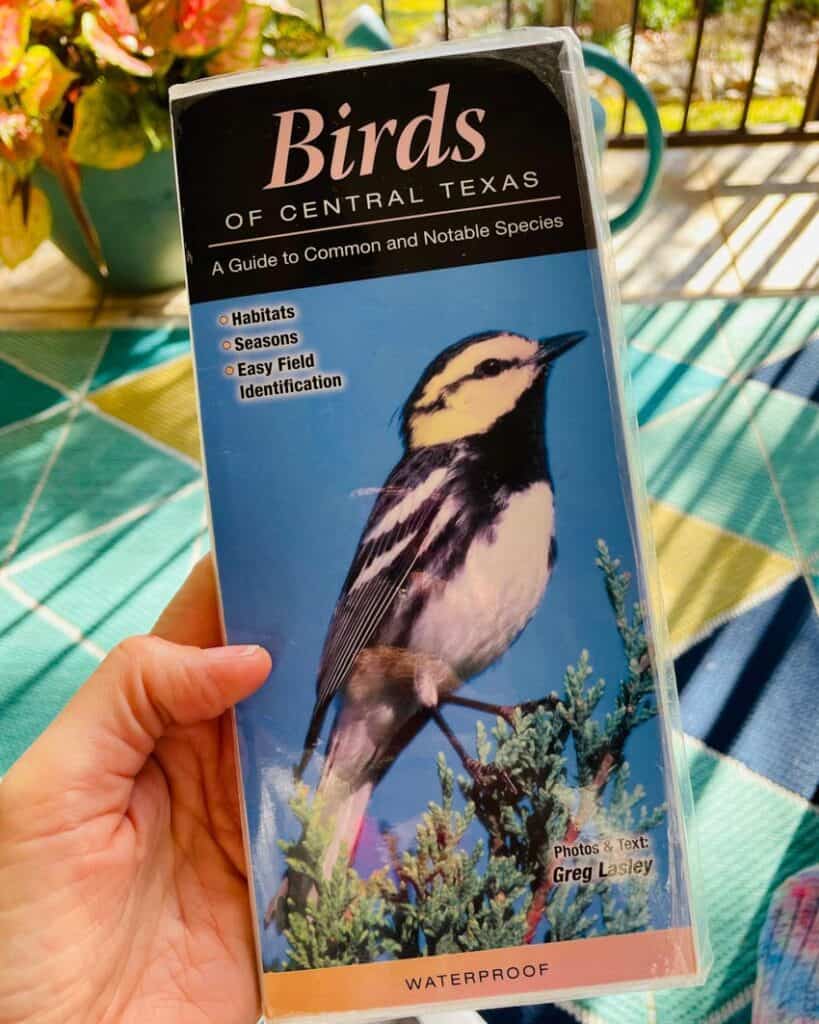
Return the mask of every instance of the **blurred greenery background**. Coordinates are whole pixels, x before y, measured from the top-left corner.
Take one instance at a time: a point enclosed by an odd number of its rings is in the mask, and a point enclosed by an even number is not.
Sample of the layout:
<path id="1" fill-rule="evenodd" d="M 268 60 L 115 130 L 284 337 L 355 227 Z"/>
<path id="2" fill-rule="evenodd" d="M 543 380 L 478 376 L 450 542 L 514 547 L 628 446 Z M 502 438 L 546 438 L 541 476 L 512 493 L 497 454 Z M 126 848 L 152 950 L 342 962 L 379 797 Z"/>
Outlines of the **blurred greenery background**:
<path id="1" fill-rule="evenodd" d="M 688 122 L 689 130 L 730 129 L 739 126 L 751 72 L 755 41 L 763 9 L 763 0 L 706 0 L 706 22 Z M 748 116 L 749 125 L 799 126 L 819 47 L 819 0 L 774 0 Z M 633 57 L 634 69 L 655 95 L 664 129 L 673 132 L 681 127 L 696 34 L 697 0 L 640 0 Z M 575 16 L 580 37 L 604 45 L 624 60 L 629 56 L 632 9 L 630 0 L 577 0 Z M 386 21 L 397 45 L 432 42 L 443 34 L 443 0 L 386 0 Z M 497 0 L 449 0 L 450 35 L 457 38 L 497 31 L 504 27 L 505 6 Z M 514 26 L 566 24 L 572 20 L 572 0 L 513 0 L 512 11 Z M 592 83 L 608 115 L 610 132 L 620 130 L 623 100 L 618 88 L 600 78 Z M 336 40 L 343 39 L 345 22 L 360 0 L 325 0 L 328 34 Z M 627 133 L 643 130 L 637 111 L 630 106 L 625 125 Z M 306 16 L 318 19 L 317 0 L 303 0 Z"/>

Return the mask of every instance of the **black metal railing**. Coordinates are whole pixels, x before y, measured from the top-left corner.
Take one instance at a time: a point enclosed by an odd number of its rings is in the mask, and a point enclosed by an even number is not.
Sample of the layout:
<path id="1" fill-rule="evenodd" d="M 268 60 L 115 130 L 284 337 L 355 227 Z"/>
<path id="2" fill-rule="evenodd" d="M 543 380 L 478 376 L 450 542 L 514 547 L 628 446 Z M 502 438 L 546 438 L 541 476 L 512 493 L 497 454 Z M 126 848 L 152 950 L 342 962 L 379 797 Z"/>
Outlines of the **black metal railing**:
<path id="1" fill-rule="evenodd" d="M 819 139 L 819 44 L 813 44 L 816 50 L 811 78 L 803 96 L 797 97 L 804 102 L 800 122 L 783 125 L 751 123 L 751 115 L 758 74 L 774 9 L 774 0 L 763 0 L 755 30 L 750 72 L 741 102 L 737 125 L 728 128 L 692 129 L 690 123 L 703 47 L 709 28 L 709 0 L 696 0 L 696 16 L 693 44 L 679 127 L 666 131 L 666 141 L 673 146 L 736 143 L 740 142 L 803 141 Z M 623 94 L 618 129 L 611 135 L 610 144 L 627 147 L 643 145 L 643 132 L 627 130 L 628 102 Z M 632 0 L 627 27 L 628 35 L 627 55 L 624 48 L 623 56 L 630 68 L 634 65 L 635 47 L 641 24 L 640 0 Z M 453 23 L 452 0 L 441 0 L 440 36 L 444 39 L 451 39 Z M 574 29 L 578 28 L 579 0 L 566 0 L 564 15 Z M 502 22 L 507 29 L 515 24 L 514 0 L 502 0 Z M 326 8 L 332 10 L 333 0 L 315 0 L 322 28 L 327 24 Z M 386 0 L 379 0 L 381 18 L 390 27 L 391 14 Z"/>
<path id="2" fill-rule="evenodd" d="M 760 63 L 772 14 L 773 0 L 764 0 L 757 27 L 751 68 L 742 102 L 742 109 L 738 125 L 730 129 L 690 130 L 689 120 L 708 16 L 708 0 L 698 0 L 694 46 L 692 55 L 680 129 L 665 133 L 669 145 L 716 144 L 731 144 L 740 142 L 803 141 L 819 138 L 819 46 L 816 53 L 811 81 L 804 98 L 803 112 L 798 126 L 757 125 L 752 127 L 748 123 Z M 628 134 L 624 131 L 628 104 L 624 97 L 620 132 L 611 139 L 612 145 L 642 145 L 642 134 Z M 639 1 L 633 0 L 631 29 L 628 62 L 632 67 Z"/>

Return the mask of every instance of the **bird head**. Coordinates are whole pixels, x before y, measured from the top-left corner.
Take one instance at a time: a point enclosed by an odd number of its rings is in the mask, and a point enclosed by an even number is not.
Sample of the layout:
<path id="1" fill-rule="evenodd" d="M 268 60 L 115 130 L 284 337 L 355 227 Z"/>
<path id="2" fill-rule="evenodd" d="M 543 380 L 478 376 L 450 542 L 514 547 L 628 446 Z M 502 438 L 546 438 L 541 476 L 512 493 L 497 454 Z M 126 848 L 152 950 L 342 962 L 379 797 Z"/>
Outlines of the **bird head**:
<path id="1" fill-rule="evenodd" d="M 407 448 L 418 448 L 459 440 L 466 437 L 487 433 L 500 418 L 511 412 L 533 388 L 541 388 L 552 362 L 586 336 L 584 332 L 574 332 L 537 340 L 508 332 L 491 332 L 469 337 L 445 349 L 426 368 L 403 408 L 402 431 Z"/>

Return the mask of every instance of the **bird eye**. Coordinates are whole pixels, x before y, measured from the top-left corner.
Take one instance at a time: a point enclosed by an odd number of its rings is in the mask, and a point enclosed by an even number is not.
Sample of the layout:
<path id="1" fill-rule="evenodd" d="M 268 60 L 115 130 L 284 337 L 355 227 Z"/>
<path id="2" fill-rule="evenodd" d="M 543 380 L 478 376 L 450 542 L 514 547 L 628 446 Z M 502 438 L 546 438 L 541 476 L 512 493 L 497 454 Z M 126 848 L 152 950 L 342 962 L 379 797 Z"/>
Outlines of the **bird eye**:
<path id="1" fill-rule="evenodd" d="M 504 364 L 501 360 L 494 358 L 490 358 L 477 365 L 475 372 L 475 376 L 480 377 L 488 377 L 495 376 L 501 373 L 504 368 Z"/>

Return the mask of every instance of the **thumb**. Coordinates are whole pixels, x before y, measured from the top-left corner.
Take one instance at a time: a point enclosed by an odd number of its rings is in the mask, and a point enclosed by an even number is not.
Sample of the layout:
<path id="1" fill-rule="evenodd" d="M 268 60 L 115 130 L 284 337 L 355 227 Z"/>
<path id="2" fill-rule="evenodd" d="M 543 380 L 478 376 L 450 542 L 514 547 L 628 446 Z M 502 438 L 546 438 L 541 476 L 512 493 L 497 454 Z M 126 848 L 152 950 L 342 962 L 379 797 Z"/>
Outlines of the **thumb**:
<path id="1" fill-rule="evenodd" d="M 180 645 L 152 636 L 130 638 L 113 650 L 48 728 L 9 772 L 2 785 L 22 789 L 28 799 L 58 805 L 79 824 L 79 819 L 107 812 L 125 813 L 132 781 L 147 761 L 160 737 L 175 726 L 188 726 L 216 718 L 237 702 L 258 689 L 272 669 L 268 653 L 259 646 L 220 647 L 208 649 Z"/>

